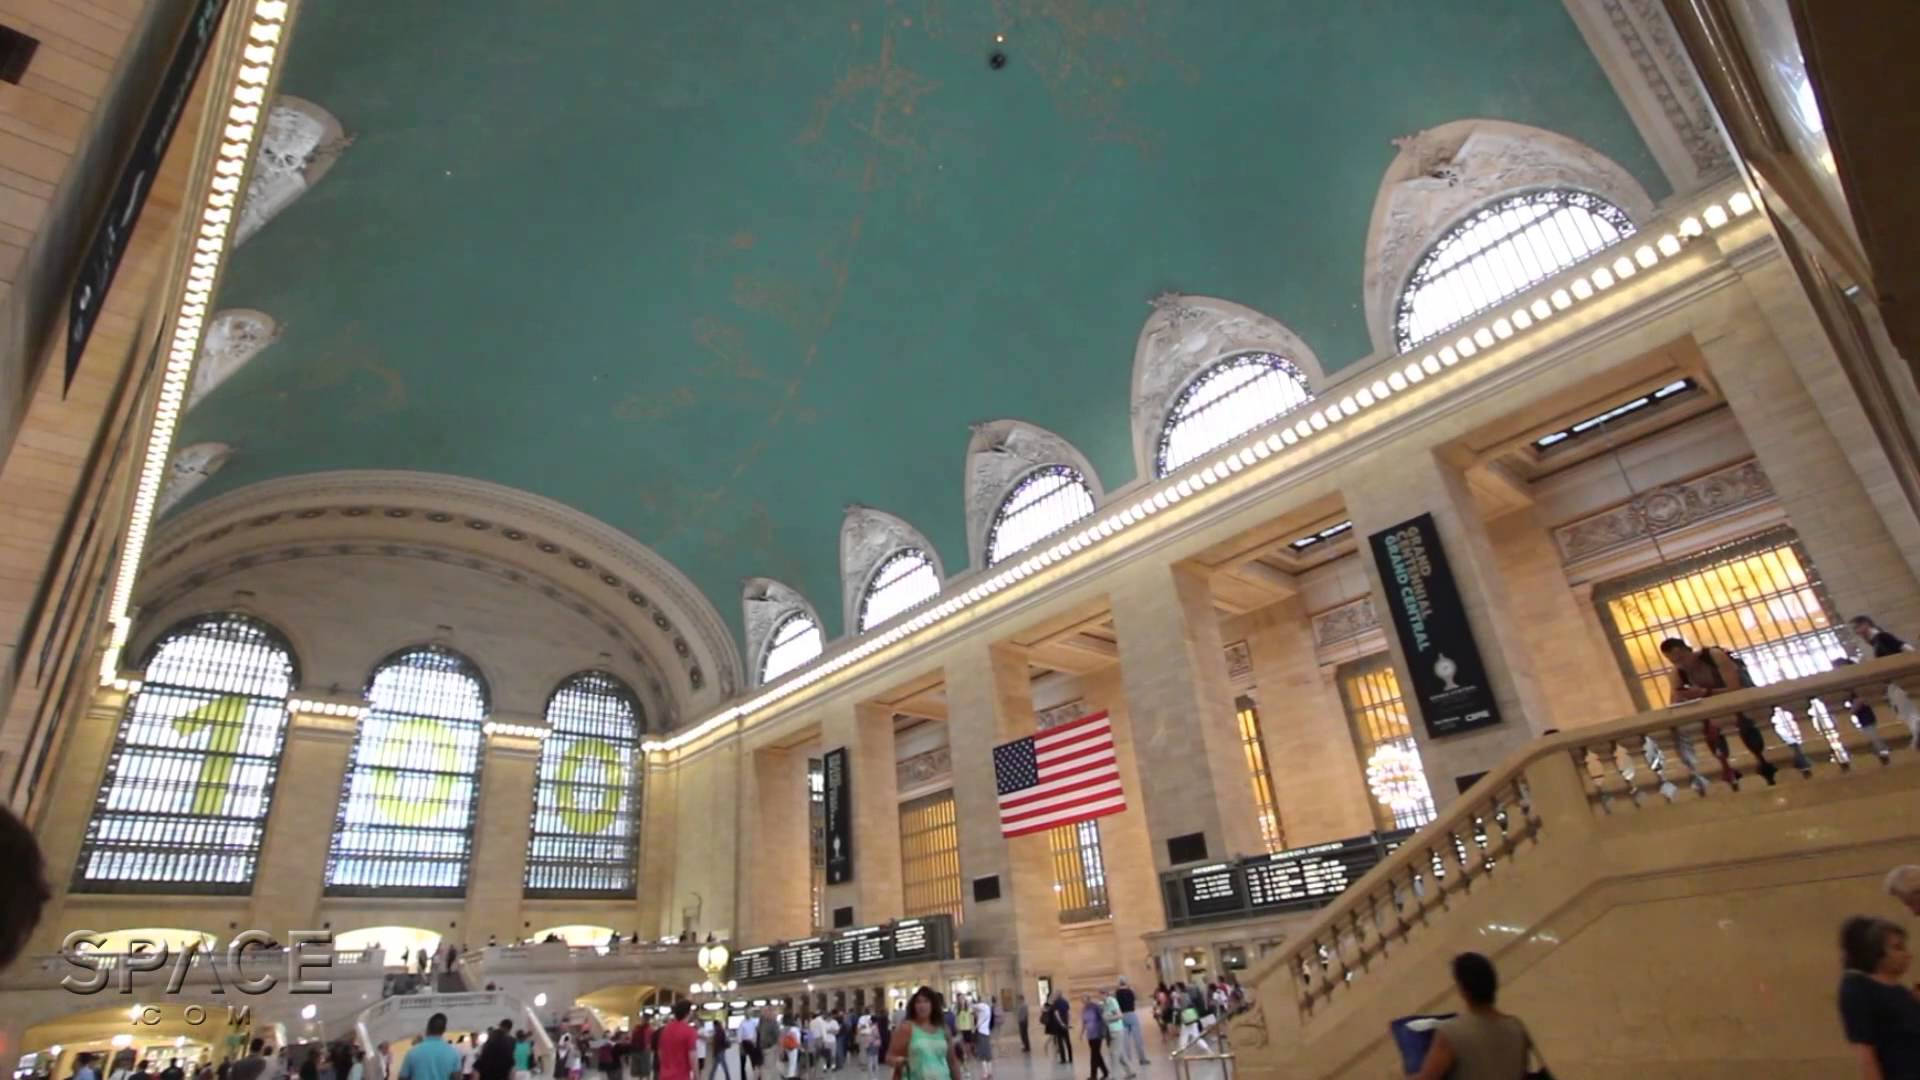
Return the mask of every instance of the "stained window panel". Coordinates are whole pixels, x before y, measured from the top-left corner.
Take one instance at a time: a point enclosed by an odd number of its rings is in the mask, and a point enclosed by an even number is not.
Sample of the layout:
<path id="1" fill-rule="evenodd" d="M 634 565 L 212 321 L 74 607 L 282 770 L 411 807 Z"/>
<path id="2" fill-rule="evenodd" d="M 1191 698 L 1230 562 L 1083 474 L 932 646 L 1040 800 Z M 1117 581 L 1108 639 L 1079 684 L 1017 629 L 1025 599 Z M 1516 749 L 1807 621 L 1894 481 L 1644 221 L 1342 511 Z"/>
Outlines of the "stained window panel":
<path id="1" fill-rule="evenodd" d="M 1604 199 L 1583 191 L 1552 189 L 1514 195 L 1485 206 L 1450 229 L 1417 261 L 1396 308 L 1396 346 L 1402 352 L 1457 326 L 1635 233 L 1635 227 L 1624 211 Z"/>
<path id="2" fill-rule="evenodd" d="M 543 742 L 538 766 L 525 884 L 528 897 L 630 897 L 635 895 L 644 760 L 640 750 L 641 712 L 636 696 L 623 681 L 606 672 L 588 671 L 570 677 L 552 694 L 545 713 L 550 732 Z"/>
<path id="3" fill-rule="evenodd" d="M 1365 781 L 1372 796 L 1376 822 L 1384 829 L 1417 827 L 1432 821 L 1437 813 L 1396 673 L 1386 654 L 1381 654 L 1343 666 L 1337 674 L 1349 720 L 1353 730 Z"/>
<path id="4" fill-rule="evenodd" d="M 917 548 L 906 548 L 895 552 L 882 561 L 872 574 L 858 608 L 857 629 L 861 633 L 939 595 L 940 587 L 938 575 L 928 554 Z"/>
<path id="5" fill-rule="evenodd" d="M 1285 837 L 1278 813 L 1273 779 L 1267 758 L 1259 714 L 1255 703 L 1248 695 L 1236 699 L 1236 717 L 1253 792 L 1263 843 L 1269 853 L 1285 850 Z"/>
<path id="6" fill-rule="evenodd" d="M 985 561 L 990 566 L 1092 514 L 1095 508 L 1092 492 L 1085 479 L 1078 471 L 1063 465 L 1049 465 L 1030 472 L 1013 487 L 997 510 L 987 538 Z"/>
<path id="7" fill-rule="evenodd" d="M 786 615 L 775 627 L 769 639 L 762 665 L 761 682 L 771 682 L 817 658 L 823 650 L 824 638 L 818 623 L 806 611 L 793 611 Z"/>
<path id="8" fill-rule="evenodd" d="M 419 646 L 402 651 L 377 668 L 366 692 L 367 711 L 359 725 L 338 815 L 327 871 L 327 892 L 338 895 L 377 895 L 462 896 L 466 885 L 481 776 L 483 726 L 488 710 L 487 690 L 477 668 L 462 655 L 440 646 Z"/>
<path id="9" fill-rule="evenodd" d="M 258 861 L 287 724 L 286 700 L 297 679 L 291 650 L 276 631 L 246 616 L 229 613 L 194 618 L 168 632 L 153 648 L 140 689 L 129 698 L 76 865 L 73 888 L 79 892 L 131 891 L 242 894 L 250 891 Z"/>
<path id="10" fill-rule="evenodd" d="M 1250 352 L 1224 359 L 1192 380 L 1174 400 L 1159 440 L 1155 462 L 1157 475 L 1164 476 L 1314 400 L 1304 377 L 1292 362 L 1272 353 Z"/>
<path id="11" fill-rule="evenodd" d="M 953 793 L 948 790 L 903 803 L 899 809 L 902 865 L 904 916 L 918 917 L 944 913 L 951 915 L 957 924 L 963 917 L 962 888 L 956 811 Z"/>
<path id="12" fill-rule="evenodd" d="M 1069 924 L 1107 918 L 1111 912 L 1098 819 L 1055 826 L 1047 832 L 1055 879 L 1054 887 L 1060 922 Z"/>

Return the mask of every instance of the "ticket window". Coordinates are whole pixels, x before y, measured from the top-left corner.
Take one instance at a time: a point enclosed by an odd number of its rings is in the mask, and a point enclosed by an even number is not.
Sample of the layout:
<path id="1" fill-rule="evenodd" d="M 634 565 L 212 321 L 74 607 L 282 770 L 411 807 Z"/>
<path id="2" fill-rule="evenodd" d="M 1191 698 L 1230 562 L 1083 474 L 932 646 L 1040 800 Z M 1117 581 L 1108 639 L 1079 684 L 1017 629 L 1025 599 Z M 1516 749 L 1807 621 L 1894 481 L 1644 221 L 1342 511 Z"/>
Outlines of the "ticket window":
<path id="1" fill-rule="evenodd" d="M 1216 945 L 1216 952 L 1219 957 L 1222 973 L 1244 971 L 1247 966 L 1247 958 L 1246 949 L 1243 945 L 1235 944 Z"/>

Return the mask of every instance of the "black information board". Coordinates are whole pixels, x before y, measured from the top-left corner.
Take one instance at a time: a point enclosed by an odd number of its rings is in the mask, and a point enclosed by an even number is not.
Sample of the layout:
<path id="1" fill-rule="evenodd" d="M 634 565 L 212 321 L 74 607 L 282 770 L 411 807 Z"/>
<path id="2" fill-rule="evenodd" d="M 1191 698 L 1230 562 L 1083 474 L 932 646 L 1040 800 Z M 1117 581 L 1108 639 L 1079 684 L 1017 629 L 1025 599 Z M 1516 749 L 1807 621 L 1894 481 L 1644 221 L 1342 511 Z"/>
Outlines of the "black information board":
<path id="1" fill-rule="evenodd" d="M 1242 910 L 1245 902 L 1236 868 L 1229 864 L 1220 863 L 1187 871 L 1183 879 L 1183 895 L 1188 913 L 1197 916 L 1214 915 Z"/>
<path id="2" fill-rule="evenodd" d="M 1404 841 L 1409 831 L 1373 834 L 1225 863 L 1218 863 L 1162 874 L 1163 894 L 1169 926 L 1316 908 L 1330 903 Z"/>
<path id="3" fill-rule="evenodd" d="M 90 337 L 182 113 L 212 44 L 229 0 L 195 0 L 183 34 L 155 91 L 146 118 L 122 166 L 81 264 L 70 295 L 64 387 L 70 388 Z"/>
<path id="4" fill-rule="evenodd" d="M 853 854 L 848 750 L 844 747 L 828 751 L 824 756 L 824 802 L 827 884 L 844 884 L 853 879 Z"/>
<path id="5" fill-rule="evenodd" d="M 729 964 L 729 977 L 739 983 L 785 979 L 803 979 L 833 973 L 914 961 L 950 959 L 953 951 L 953 930 L 951 916 L 940 915 L 854 929 L 830 935 L 746 949 L 735 955 Z"/>
<path id="6" fill-rule="evenodd" d="M 1369 540 L 1413 685 L 1412 691 L 1430 736 L 1442 737 L 1497 723 L 1501 720 L 1474 637 L 1431 514 L 1424 514 L 1372 535 Z"/>

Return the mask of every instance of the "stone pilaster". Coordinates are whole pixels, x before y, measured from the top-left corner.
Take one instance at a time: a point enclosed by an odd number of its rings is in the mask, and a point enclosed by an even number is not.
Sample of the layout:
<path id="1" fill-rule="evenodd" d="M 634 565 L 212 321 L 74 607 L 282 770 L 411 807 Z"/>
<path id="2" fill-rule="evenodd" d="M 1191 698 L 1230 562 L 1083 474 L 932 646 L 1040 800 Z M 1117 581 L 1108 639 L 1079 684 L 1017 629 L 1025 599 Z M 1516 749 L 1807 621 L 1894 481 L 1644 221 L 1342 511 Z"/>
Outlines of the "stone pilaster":
<path id="1" fill-rule="evenodd" d="M 855 925 L 868 925 L 901 916 L 904 902 L 899 830 L 899 811 L 892 711 L 882 706 L 863 703 L 834 707 L 822 721 L 822 750 L 847 749 L 853 847 L 853 880 L 827 888 L 826 907 L 829 922 L 836 907 L 853 906 Z"/>
<path id="2" fill-rule="evenodd" d="M 67 782 L 54 784 L 43 805 L 45 809 L 35 828 L 54 895 L 26 949 L 28 954 L 56 952 L 66 927 L 61 916 L 94 803 L 102 788 L 105 768 L 125 706 L 127 695 L 105 688 L 96 690 L 90 704 L 76 716 L 51 767 L 54 775 L 67 778 Z"/>
<path id="3" fill-rule="evenodd" d="M 1145 562 L 1114 571 L 1111 600 L 1134 747 L 1155 766 L 1142 775 L 1143 793 L 1157 868 L 1169 868 L 1168 838 L 1198 833 L 1205 837 L 1208 859 L 1264 852 L 1236 723 L 1219 622 L 1206 579 L 1186 569 Z"/>
<path id="4" fill-rule="evenodd" d="M 1542 690 L 1526 638 L 1537 630 L 1520 621 L 1487 529 L 1461 472 L 1429 451 L 1397 456 L 1388 468 L 1374 462 L 1350 467 L 1341 474 L 1340 484 L 1368 574 L 1374 604 L 1381 617 L 1436 805 L 1443 807 L 1457 797 L 1456 778 L 1489 770 L 1541 731 L 1553 726 L 1552 711 Z M 1392 610 L 1369 543 L 1371 535 L 1424 513 L 1432 515 L 1503 722 L 1436 741 L 1428 736 L 1406 659 L 1388 613 Z"/>
<path id="5" fill-rule="evenodd" d="M 741 892 L 745 929 L 740 943 L 750 945 L 807 936 L 815 929 L 810 910 L 810 884 L 809 808 L 806 776 L 808 755 L 804 749 L 763 748 L 750 752 L 742 811 L 747 833 L 743 847 Z"/>
<path id="6" fill-rule="evenodd" d="M 462 934 L 467 942 L 484 941 L 490 934 L 509 941 L 519 936 L 534 792 L 540 742 L 532 738 L 497 734 L 486 736 L 475 836 L 470 864 Z"/>
<path id="7" fill-rule="evenodd" d="M 1033 733 L 1036 727 L 1026 658 L 1009 647 L 969 643 L 956 650 L 945 667 L 964 915 L 960 936 L 965 956 L 1002 955 L 1012 946 L 1019 984 L 1031 987 L 1038 976 L 1050 974 L 1060 957 L 1056 901 L 1048 840 L 1044 832 L 1008 839 L 1001 832 L 991 750 L 994 744 Z M 974 900 L 973 883 L 987 875 L 999 878 L 1000 898 L 984 902 Z"/>
<path id="8" fill-rule="evenodd" d="M 1128 803 L 1126 811 L 1099 819 L 1102 855 L 1106 871 L 1111 918 L 1117 950 L 1115 968 L 1137 988 L 1153 986 L 1157 976 L 1145 936 L 1165 930 L 1165 910 L 1154 859 L 1153 844 L 1141 795 L 1142 768 L 1134 747 L 1134 736 L 1119 669 L 1111 667 L 1082 678 L 1083 699 L 1090 711 L 1109 711 L 1113 728 L 1117 762 Z"/>
<path id="9" fill-rule="evenodd" d="M 294 713 L 287 731 L 250 907 L 249 927 L 280 929 L 318 927 L 329 854 L 357 723 L 350 717 Z"/>

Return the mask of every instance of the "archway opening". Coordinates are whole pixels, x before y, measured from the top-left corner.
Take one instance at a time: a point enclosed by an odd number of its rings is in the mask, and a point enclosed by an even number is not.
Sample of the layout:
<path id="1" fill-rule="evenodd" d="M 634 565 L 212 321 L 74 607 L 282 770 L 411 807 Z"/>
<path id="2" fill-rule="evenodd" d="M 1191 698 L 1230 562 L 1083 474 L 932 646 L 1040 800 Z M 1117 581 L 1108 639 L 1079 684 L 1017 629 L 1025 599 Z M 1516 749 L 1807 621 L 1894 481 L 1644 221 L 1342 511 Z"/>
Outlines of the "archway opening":
<path id="1" fill-rule="evenodd" d="M 384 967 L 395 969 L 405 969 L 413 966 L 414 959 L 422 950 L 430 957 L 435 956 L 441 947 L 442 937 L 440 933 L 425 928 L 390 925 L 357 929 L 336 934 L 334 938 L 335 950 L 345 952 L 379 948 L 385 951 Z"/>

